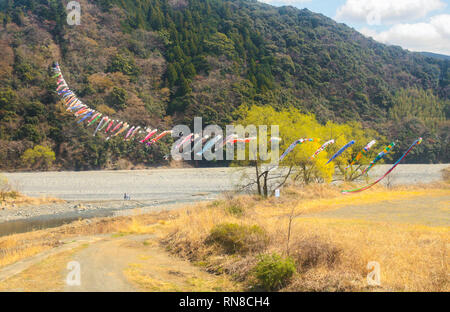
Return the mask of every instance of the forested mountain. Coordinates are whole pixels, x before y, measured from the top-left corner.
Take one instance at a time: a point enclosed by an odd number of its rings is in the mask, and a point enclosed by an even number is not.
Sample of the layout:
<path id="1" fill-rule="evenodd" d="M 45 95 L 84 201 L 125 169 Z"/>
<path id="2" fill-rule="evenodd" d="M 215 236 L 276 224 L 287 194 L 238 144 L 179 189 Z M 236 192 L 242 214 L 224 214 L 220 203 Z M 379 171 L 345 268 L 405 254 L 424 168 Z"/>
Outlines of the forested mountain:
<path id="1" fill-rule="evenodd" d="M 148 148 L 118 140 L 105 141 L 91 135 L 92 131 L 79 127 L 71 116 L 65 113 L 54 92 L 55 83 L 51 78 L 51 63 L 59 60 L 66 80 L 84 102 L 104 113 L 144 126 L 149 125 L 163 130 L 181 122 L 190 124 L 194 116 L 202 116 L 205 123 L 229 124 L 236 119 L 235 110 L 242 105 L 270 105 L 278 109 L 293 106 L 303 111 L 315 113 L 320 121 L 357 120 L 398 142 L 398 154 L 420 135 L 425 138 L 419 152 L 407 159 L 411 162 L 449 162 L 449 97 L 450 61 L 409 52 L 398 47 L 384 45 L 363 36 L 352 28 L 319 14 L 290 7 L 279 8 L 249 0 L 81 0 L 81 26 L 69 26 L 66 22 L 65 0 L 0 0 L 0 169 L 29 167 L 22 157 L 26 150 L 36 145 L 47 146 L 56 153 L 55 167 L 69 169 L 112 168 L 127 163 L 148 165 L 160 162 L 169 147 L 168 143 Z"/>
<path id="2" fill-rule="evenodd" d="M 448 55 L 439 54 L 430 52 L 421 52 L 421 54 L 425 56 L 432 57 L 439 59 L 446 60 L 450 60 L 450 56 Z"/>

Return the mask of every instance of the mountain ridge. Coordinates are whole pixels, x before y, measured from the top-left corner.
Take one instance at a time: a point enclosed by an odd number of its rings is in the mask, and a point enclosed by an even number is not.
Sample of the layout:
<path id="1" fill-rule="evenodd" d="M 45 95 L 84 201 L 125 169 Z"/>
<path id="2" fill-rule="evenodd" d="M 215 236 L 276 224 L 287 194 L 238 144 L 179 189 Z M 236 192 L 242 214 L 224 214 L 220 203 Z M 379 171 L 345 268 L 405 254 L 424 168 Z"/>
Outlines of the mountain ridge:
<path id="1" fill-rule="evenodd" d="M 450 60 L 450 55 L 440 54 L 439 53 L 427 52 L 423 51 L 425 52 L 418 52 L 421 54 L 428 57 L 432 57 L 444 60 Z"/>
<path id="2" fill-rule="evenodd" d="M 317 13 L 290 7 L 275 7 L 253 1 L 234 0 L 184 1 L 141 0 L 137 1 L 80 1 L 82 8 L 82 25 L 71 27 L 65 24 L 66 9 L 57 1 L 32 0 L 28 1 L 7 1 L 7 6 L 0 7 L 2 58 L 0 71 L 5 73 L 0 82 L 0 155 L 4 168 L 21 168 L 20 157 L 24 150 L 36 144 L 47 144 L 55 151 L 59 167 L 72 169 L 105 168 L 126 160 L 136 164 L 150 165 L 158 162 L 168 150 L 168 144 L 147 151 L 131 147 L 123 142 L 104 142 L 87 136 L 86 129 L 78 128 L 58 107 L 48 72 L 52 60 L 59 60 L 64 74 L 70 85 L 84 101 L 94 108 L 135 123 L 167 128 L 178 122 L 190 124 L 194 116 L 203 116 L 205 123 L 227 124 L 236 119 L 235 110 L 242 105 L 270 105 L 278 109 L 294 106 L 304 111 L 315 113 L 321 121 L 357 120 L 389 136 L 398 135 L 395 139 L 407 141 L 416 134 L 440 142 L 440 147 L 430 143 L 412 161 L 448 161 L 448 135 L 444 135 L 448 129 L 449 61 L 430 58 L 395 47 L 386 46 L 366 37 L 345 25 Z M 400 124 L 405 129 L 401 134 L 394 126 Z M 408 104 L 415 109 L 402 109 Z M 417 101 L 426 103 L 418 107 Z"/>

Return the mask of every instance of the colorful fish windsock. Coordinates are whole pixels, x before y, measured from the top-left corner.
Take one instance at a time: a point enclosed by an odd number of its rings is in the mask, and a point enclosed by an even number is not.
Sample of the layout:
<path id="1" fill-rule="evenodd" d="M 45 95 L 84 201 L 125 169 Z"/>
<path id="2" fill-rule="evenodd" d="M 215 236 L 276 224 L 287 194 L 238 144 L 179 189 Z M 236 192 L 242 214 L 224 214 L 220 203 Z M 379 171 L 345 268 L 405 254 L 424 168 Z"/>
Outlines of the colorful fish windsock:
<path id="1" fill-rule="evenodd" d="M 380 160 L 392 150 L 395 145 L 395 142 L 391 142 L 386 148 L 377 155 L 375 159 L 373 159 L 369 165 L 363 172 L 363 174 L 365 174 Z"/>
<path id="2" fill-rule="evenodd" d="M 65 105 L 67 106 L 71 106 L 73 103 L 78 102 L 78 99 L 74 96 L 70 96 L 72 97 L 68 97 L 65 101 Z"/>
<path id="3" fill-rule="evenodd" d="M 184 138 L 181 142 L 176 145 L 175 148 L 177 150 L 182 146 L 183 146 L 189 141 L 191 141 L 194 135 L 192 132 L 191 134 L 190 134 Z"/>
<path id="4" fill-rule="evenodd" d="M 80 109 L 73 114 L 77 117 L 81 115 L 82 114 L 86 113 L 86 112 L 91 110 L 86 107 L 84 107 Z"/>
<path id="5" fill-rule="evenodd" d="M 170 130 L 166 130 L 168 131 L 165 131 L 160 134 L 149 142 L 147 142 L 148 147 L 149 146 L 157 142 L 163 138 L 165 136 L 172 133 L 172 131 Z"/>
<path id="6" fill-rule="evenodd" d="M 149 140 L 152 136 L 156 134 L 158 130 L 156 129 L 152 130 L 151 130 L 144 139 L 140 141 L 140 143 L 144 143 Z"/>
<path id="7" fill-rule="evenodd" d="M 334 139 L 330 140 L 324 143 L 310 158 L 311 160 L 313 159 L 320 153 L 324 150 L 330 145 L 335 143 Z"/>
<path id="8" fill-rule="evenodd" d="M 65 100 L 70 97 L 74 95 L 72 91 L 70 90 L 66 90 L 64 91 L 63 91 L 61 95 L 63 98 Z"/>
<path id="9" fill-rule="evenodd" d="M 94 119 L 95 121 L 95 117 L 96 118 L 100 115 L 102 115 L 98 112 L 94 114 L 91 119 L 88 120 L 88 123 L 91 123 Z"/>
<path id="10" fill-rule="evenodd" d="M 87 108 L 84 104 L 80 103 L 74 103 L 72 107 L 72 105 L 65 111 L 70 111 L 75 112 L 73 111 L 77 110 L 81 111 L 83 109 L 87 109 Z"/>
<path id="11" fill-rule="evenodd" d="M 282 161 L 297 145 L 302 144 L 305 142 L 311 142 L 318 141 L 318 139 L 310 138 L 304 138 L 297 140 L 292 143 L 281 156 L 279 160 L 280 161 Z"/>
<path id="12" fill-rule="evenodd" d="M 134 131 L 133 131 L 128 139 L 130 140 L 133 139 L 136 134 L 140 131 L 141 127 L 139 126 L 135 128 Z"/>
<path id="13" fill-rule="evenodd" d="M 222 135 L 217 135 L 217 136 L 213 138 L 205 144 L 205 145 L 201 151 L 196 153 L 199 156 L 203 154 L 208 150 L 214 145 L 222 139 Z"/>
<path id="14" fill-rule="evenodd" d="M 67 89 L 64 89 L 57 94 L 60 95 L 63 99 L 63 100 L 69 96 L 72 95 L 71 91 Z"/>
<path id="15" fill-rule="evenodd" d="M 67 93 L 69 94 L 65 94 L 64 99 L 64 101 L 67 105 L 69 102 L 70 101 L 76 99 L 76 96 L 72 93 Z"/>
<path id="16" fill-rule="evenodd" d="M 102 126 L 100 127 L 98 131 L 102 131 L 103 129 L 107 127 L 110 120 L 110 118 L 108 117 L 103 117 L 107 119 L 106 120 Z"/>
<path id="17" fill-rule="evenodd" d="M 233 143 L 249 143 L 254 140 L 256 140 L 256 137 L 250 137 L 246 138 L 237 138 L 232 140 Z"/>
<path id="18" fill-rule="evenodd" d="M 356 162 L 360 161 L 360 159 L 368 153 L 372 146 L 376 144 L 376 140 L 373 140 L 367 144 L 357 155 L 352 161 L 344 170 L 346 170 L 350 167 L 354 165 Z"/>
<path id="19" fill-rule="evenodd" d="M 75 113 L 75 116 L 78 118 L 86 115 L 87 114 L 91 115 L 94 111 L 88 108 L 85 107 L 81 109 Z"/>
<path id="20" fill-rule="evenodd" d="M 237 139 L 238 136 L 235 134 L 234 134 L 227 136 L 221 143 L 219 146 L 220 147 L 226 146 L 225 145 L 230 143 L 234 143 L 234 140 Z"/>
<path id="21" fill-rule="evenodd" d="M 328 164 L 332 161 L 338 157 L 347 149 L 355 143 L 355 142 L 356 141 L 352 140 L 343 147 L 330 158 L 326 164 Z"/>
<path id="22" fill-rule="evenodd" d="M 129 136 L 131 135 L 135 128 L 135 126 L 134 126 L 130 128 L 125 136 L 124 140 L 125 138 L 125 140 L 128 139 Z"/>
<path id="23" fill-rule="evenodd" d="M 90 122 L 89 121 L 87 127 L 88 125 L 88 127 L 95 123 L 97 120 L 101 118 L 102 114 L 100 112 L 98 115 L 93 118 Z"/>
<path id="24" fill-rule="evenodd" d="M 75 103 L 79 103 L 82 104 L 82 102 L 78 99 L 72 95 L 63 100 L 64 105 L 66 106 L 67 110 L 67 112 L 72 105 L 73 107 Z"/>
<path id="25" fill-rule="evenodd" d="M 114 125 L 115 121 L 116 120 L 111 120 L 111 121 L 108 125 L 105 131 L 105 133 L 108 133 L 112 126 Z"/>
<path id="26" fill-rule="evenodd" d="M 389 170 L 381 177 L 375 181 L 366 186 L 359 188 L 351 190 L 342 191 L 341 193 L 346 194 L 361 192 L 366 190 L 370 188 L 378 183 L 391 173 L 396 167 L 409 153 L 416 145 L 420 145 L 424 139 L 420 138 L 413 142 L 413 143 L 408 149 L 402 156 L 399 160 L 397 160 Z"/>
<path id="27" fill-rule="evenodd" d="M 70 106 L 69 104 L 66 110 L 66 111 L 70 112 L 69 111 L 73 112 L 78 109 L 81 108 L 89 109 L 88 108 L 88 107 L 82 103 L 77 99 L 73 100 L 75 101 L 71 101 Z"/>
<path id="28" fill-rule="evenodd" d="M 205 135 L 204 137 L 200 139 L 195 143 L 193 147 L 193 151 L 195 151 L 201 146 L 203 146 L 201 145 L 211 137 L 209 135 Z"/>
<path id="29" fill-rule="evenodd" d="M 117 136 L 126 131 L 129 127 L 128 123 L 124 123 L 121 129 L 114 134 L 114 136 Z"/>
<path id="30" fill-rule="evenodd" d="M 67 95 L 71 95 L 73 94 L 71 90 L 67 88 L 64 89 L 58 92 L 58 96 L 59 95 L 64 98 L 65 97 L 69 96 Z"/>
<path id="31" fill-rule="evenodd" d="M 119 129 L 123 124 L 123 122 L 119 122 L 111 131 L 111 133 L 113 133 Z"/>
<path id="32" fill-rule="evenodd" d="M 101 130 L 101 127 L 105 124 L 107 124 L 109 118 L 107 117 L 103 117 L 95 130 L 93 134 L 93 136 L 96 136 L 96 133 Z"/>
<path id="33" fill-rule="evenodd" d="M 81 114 L 82 117 L 83 115 L 85 116 L 81 118 L 77 123 L 79 124 L 81 123 L 88 118 L 95 112 L 93 111 L 89 111 L 85 114 Z"/>
<path id="34" fill-rule="evenodd" d="M 68 86 L 64 84 L 62 84 L 58 86 L 56 90 L 57 92 L 66 87 Z"/>

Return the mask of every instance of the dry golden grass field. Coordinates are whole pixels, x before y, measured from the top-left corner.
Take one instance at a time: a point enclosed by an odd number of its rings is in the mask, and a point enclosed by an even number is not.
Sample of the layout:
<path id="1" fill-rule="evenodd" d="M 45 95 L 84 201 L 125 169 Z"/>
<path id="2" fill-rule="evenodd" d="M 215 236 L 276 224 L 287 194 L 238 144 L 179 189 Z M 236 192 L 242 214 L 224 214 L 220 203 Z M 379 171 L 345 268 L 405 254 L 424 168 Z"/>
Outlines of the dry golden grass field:
<path id="1" fill-rule="evenodd" d="M 285 188 L 280 198 L 262 199 L 258 197 L 226 194 L 220 199 L 212 202 L 195 204 L 178 210 L 143 215 L 136 211 L 136 216 L 96 219 L 88 222 L 81 220 L 62 227 L 8 236 L 0 238 L 0 268 L 7 269 L 9 265 L 56 247 L 73 238 L 106 234 L 112 239 L 151 235 L 139 248 L 139 252 L 150 255 L 130 262 L 121 273 L 135 289 L 145 291 L 198 290 L 343 291 L 450 291 L 447 250 L 450 242 L 449 228 L 450 185 L 446 182 L 433 184 L 391 188 L 377 187 L 363 193 L 342 196 L 339 186 L 319 185 Z M 174 269 L 169 266 L 164 267 L 164 272 L 156 270 L 152 259 L 167 259 L 171 256 L 175 261 L 194 264 L 197 270 L 186 265 L 189 278 L 182 281 L 166 279 Z M 33 272 L 29 270 L 0 282 L 2 290 L 10 290 L 32 278 Z M 381 286 L 367 285 L 367 264 L 373 260 L 380 264 Z M 45 268 L 53 272 L 56 266 L 41 265 L 37 271 L 42 277 Z M 43 289 L 55 291 L 57 282 Z M 25 289 L 42 290 L 36 285 Z M 162 255 L 155 255 L 154 245 Z M 60 263 L 59 257 L 49 261 Z M 62 257 L 67 258 L 67 251 Z"/>

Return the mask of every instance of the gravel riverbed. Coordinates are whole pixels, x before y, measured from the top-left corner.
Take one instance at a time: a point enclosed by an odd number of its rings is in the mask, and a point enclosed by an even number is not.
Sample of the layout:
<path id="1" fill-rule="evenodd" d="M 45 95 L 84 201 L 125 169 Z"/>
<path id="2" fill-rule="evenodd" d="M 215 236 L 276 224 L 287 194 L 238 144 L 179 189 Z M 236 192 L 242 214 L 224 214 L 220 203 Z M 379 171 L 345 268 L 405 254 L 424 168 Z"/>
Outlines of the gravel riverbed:
<path id="1" fill-rule="evenodd" d="M 95 171 L 73 172 L 31 172 L 3 173 L 17 190 L 26 195 L 36 197 L 53 197 L 65 200 L 64 203 L 47 204 L 36 206 L 22 206 L 11 209 L 0 210 L 0 223 L 7 221 L 62 214 L 78 215 L 82 217 L 87 214 L 100 215 L 102 211 L 115 212 L 138 208 L 148 211 L 163 209 L 161 207 L 214 199 L 222 193 L 233 190 L 240 179 L 242 173 L 233 168 L 190 168 L 188 169 L 153 169 L 129 171 Z M 442 170 L 450 165 L 399 165 L 391 175 L 390 184 L 405 184 L 428 183 L 442 179 Z M 379 165 L 371 171 L 371 178 L 378 177 L 389 169 L 391 165 Z M 130 194 L 131 200 L 123 201 L 124 193 Z"/>

